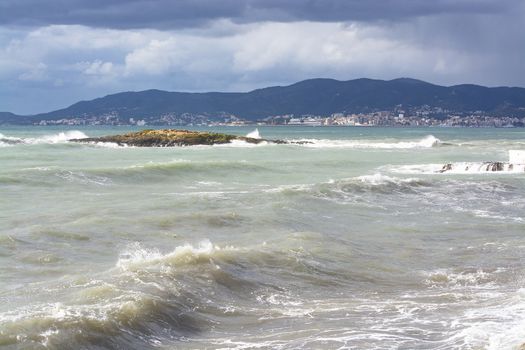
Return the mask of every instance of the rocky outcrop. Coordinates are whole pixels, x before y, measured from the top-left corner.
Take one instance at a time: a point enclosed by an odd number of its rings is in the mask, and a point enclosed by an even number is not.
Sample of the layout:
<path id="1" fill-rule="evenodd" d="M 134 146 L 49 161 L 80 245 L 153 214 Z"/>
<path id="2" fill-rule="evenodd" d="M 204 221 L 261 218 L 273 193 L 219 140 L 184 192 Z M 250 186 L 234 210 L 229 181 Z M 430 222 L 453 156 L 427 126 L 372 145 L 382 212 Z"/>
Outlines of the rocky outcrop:
<path id="1" fill-rule="evenodd" d="M 519 171 L 524 168 L 524 164 L 516 164 L 505 162 L 481 162 L 479 163 L 450 163 L 444 164 L 442 168 L 437 172 L 441 173 L 450 172 L 463 173 L 490 172 L 515 171 Z"/>
<path id="2" fill-rule="evenodd" d="M 448 164 L 445 164 L 439 172 L 441 173 L 449 171 L 451 171 L 453 167 L 454 166 L 450 163 L 446 163 Z"/>
<path id="3" fill-rule="evenodd" d="M 437 172 L 441 173 L 450 172 L 460 173 L 493 172 L 525 172 L 525 150 L 509 150 L 509 162 L 501 162 L 497 161 L 495 162 L 461 163 L 450 163 L 444 164 L 442 168 Z"/>
<path id="4" fill-rule="evenodd" d="M 249 143 L 256 144 L 264 142 L 280 144 L 297 143 L 304 143 L 302 142 L 292 142 L 281 140 L 272 140 L 253 138 L 220 133 L 204 132 L 183 130 L 167 129 L 162 130 L 147 130 L 119 135 L 115 135 L 92 138 L 74 139 L 69 141 L 75 142 L 88 143 L 96 143 L 100 142 L 109 143 L 115 143 L 122 146 L 151 147 L 166 147 L 181 146 L 204 145 L 226 144 L 236 140 L 243 141 Z"/>

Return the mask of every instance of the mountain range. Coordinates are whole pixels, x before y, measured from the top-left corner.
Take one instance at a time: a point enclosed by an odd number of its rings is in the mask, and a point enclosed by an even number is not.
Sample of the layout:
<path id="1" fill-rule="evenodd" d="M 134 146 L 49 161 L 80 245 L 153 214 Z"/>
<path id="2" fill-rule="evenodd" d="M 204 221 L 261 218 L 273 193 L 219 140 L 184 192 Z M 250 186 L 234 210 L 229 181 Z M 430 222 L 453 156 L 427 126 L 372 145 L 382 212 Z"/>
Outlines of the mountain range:
<path id="1" fill-rule="evenodd" d="M 271 116 L 292 114 L 297 115 L 329 115 L 333 113 L 355 113 L 394 109 L 400 105 L 404 108 L 424 106 L 434 107 L 456 112 L 481 111 L 488 114 L 525 116 L 525 88 L 515 87 L 489 87 L 467 84 L 446 87 L 408 78 L 403 78 L 386 81 L 365 78 L 346 81 L 319 78 L 302 81 L 288 86 L 276 86 L 259 89 L 244 93 L 226 93 L 218 92 L 196 93 L 149 90 L 137 92 L 122 92 L 88 101 L 82 101 L 60 110 L 28 116 L 20 116 L 7 112 L 0 112 L 0 123 L 21 124 L 44 120 L 54 120 L 66 118 L 87 118 L 112 114 L 123 120 L 130 118 L 150 120 L 166 114 L 177 115 L 187 113 L 197 115 L 205 115 L 212 119 L 220 116 L 231 115 L 248 120 L 255 120 Z"/>

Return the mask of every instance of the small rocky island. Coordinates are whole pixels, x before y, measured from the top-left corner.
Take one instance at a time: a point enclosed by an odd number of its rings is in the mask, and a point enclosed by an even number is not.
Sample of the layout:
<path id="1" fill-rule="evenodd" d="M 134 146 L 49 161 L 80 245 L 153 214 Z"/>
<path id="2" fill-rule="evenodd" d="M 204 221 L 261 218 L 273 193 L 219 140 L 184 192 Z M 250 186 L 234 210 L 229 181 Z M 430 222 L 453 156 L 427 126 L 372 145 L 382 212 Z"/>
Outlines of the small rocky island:
<path id="1" fill-rule="evenodd" d="M 183 130 L 169 129 L 161 130 L 145 130 L 124 134 L 90 138 L 74 139 L 69 141 L 84 143 L 115 143 L 122 146 L 151 147 L 165 147 L 182 146 L 205 145 L 226 144 L 236 140 L 254 144 L 258 144 L 263 142 L 279 144 L 300 143 L 304 142 L 295 142 L 280 140 L 271 140 L 259 138 L 255 138 L 219 133 Z"/>

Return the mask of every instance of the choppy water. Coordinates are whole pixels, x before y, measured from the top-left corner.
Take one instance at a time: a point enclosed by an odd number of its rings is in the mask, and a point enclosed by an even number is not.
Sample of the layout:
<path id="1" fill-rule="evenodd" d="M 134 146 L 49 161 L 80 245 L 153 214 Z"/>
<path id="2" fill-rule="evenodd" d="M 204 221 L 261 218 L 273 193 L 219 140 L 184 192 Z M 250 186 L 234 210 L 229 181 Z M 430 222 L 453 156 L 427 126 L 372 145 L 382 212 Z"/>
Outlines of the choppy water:
<path id="1" fill-rule="evenodd" d="M 525 342 L 525 173 L 517 171 L 496 173 L 480 171 L 436 173 L 443 163 L 479 163 L 485 161 L 506 161 L 508 149 L 525 149 L 524 129 L 415 129 L 258 127 L 262 137 L 314 141 L 308 145 L 236 145 L 175 148 L 122 148 L 111 145 L 80 145 L 66 142 L 70 138 L 127 132 L 124 128 L 0 128 L 0 348 L 13 349 L 201 349 L 513 349 Z M 224 128 L 216 130 L 245 135 L 254 128 Z"/>

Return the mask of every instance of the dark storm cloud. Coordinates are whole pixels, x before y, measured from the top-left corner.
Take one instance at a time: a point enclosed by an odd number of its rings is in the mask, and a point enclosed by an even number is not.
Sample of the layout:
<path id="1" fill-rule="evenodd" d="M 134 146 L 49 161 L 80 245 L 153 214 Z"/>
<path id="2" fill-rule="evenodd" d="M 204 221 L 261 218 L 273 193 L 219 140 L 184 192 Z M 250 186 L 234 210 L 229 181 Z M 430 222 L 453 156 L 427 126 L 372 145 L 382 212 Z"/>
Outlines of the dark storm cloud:
<path id="1" fill-rule="evenodd" d="M 367 0 L 199 0 L 46 0 L 1 0 L 0 5 L 0 25 L 29 26 L 42 26 L 56 24 L 78 24 L 87 26 L 125 29 L 132 28 L 149 28 L 166 29 L 198 26 L 209 21 L 224 18 L 239 22 L 276 21 L 353 21 L 394 20 L 420 16 L 469 13 L 467 14 L 505 12 L 520 4 L 520 0 Z"/>

